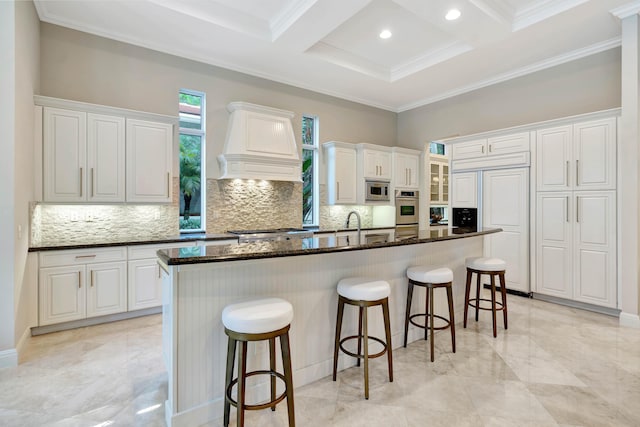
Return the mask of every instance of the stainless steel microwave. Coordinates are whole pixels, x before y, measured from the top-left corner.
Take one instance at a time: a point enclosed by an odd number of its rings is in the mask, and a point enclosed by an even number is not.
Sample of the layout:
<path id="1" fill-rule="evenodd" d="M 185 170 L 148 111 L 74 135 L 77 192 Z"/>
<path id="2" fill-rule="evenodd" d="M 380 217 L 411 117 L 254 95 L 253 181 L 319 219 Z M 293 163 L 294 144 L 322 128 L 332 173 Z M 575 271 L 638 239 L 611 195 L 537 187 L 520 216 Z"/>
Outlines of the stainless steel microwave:
<path id="1" fill-rule="evenodd" d="M 390 202 L 390 187 L 389 182 L 381 181 L 374 181 L 367 180 L 365 183 L 365 201 Z"/>

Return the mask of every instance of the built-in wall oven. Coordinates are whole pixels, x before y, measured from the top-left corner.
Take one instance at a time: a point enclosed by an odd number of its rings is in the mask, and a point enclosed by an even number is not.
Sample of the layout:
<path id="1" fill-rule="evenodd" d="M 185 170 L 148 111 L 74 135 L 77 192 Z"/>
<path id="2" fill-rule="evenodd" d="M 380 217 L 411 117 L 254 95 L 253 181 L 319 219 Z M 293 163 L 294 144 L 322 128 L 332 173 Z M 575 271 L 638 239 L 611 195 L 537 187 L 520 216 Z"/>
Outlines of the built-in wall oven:
<path id="1" fill-rule="evenodd" d="M 395 198 L 396 218 L 396 239 L 399 240 L 411 238 L 418 236 L 419 208 L 419 192 L 411 190 L 396 190 Z"/>

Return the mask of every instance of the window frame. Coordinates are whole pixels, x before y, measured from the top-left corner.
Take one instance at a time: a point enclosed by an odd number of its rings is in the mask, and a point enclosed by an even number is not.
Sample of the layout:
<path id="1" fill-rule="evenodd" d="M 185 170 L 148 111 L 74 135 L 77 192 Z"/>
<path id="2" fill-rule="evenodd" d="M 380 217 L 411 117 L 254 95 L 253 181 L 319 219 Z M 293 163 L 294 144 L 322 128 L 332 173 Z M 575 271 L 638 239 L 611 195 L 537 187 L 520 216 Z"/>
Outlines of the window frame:
<path id="1" fill-rule="evenodd" d="M 313 172 L 312 178 L 313 182 L 312 189 L 312 222 L 308 224 L 304 223 L 304 214 L 302 218 L 302 223 L 303 227 L 319 227 L 319 197 L 320 199 L 319 190 L 319 142 L 319 119 L 317 115 L 307 114 L 302 114 L 301 127 L 301 145 L 302 161 L 304 161 L 304 150 L 309 150 L 313 152 L 312 168 Z M 313 144 L 305 144 L 304 141 L 303 128 L 302 124 L 306 118 L 313 119 Z M 302 183 L 304 193 L 304 179 Z M 304 178 L 303 171 L 301 170 L 302 177 Z"/>
<path id="2" fill-rule="evenodd" d="M 180 127 L 180 106 L 178 113 L 178 142 L 180 145 L 180 134 L 188 135 L 200 137 L 201 174 L 200 179 L 200 215 L 201 225 L 199 229 L 183 229 L 179 227 L 179 231 L 181 234 L 206 232 L 206 196 L 207 192 L 206 183 L 206 96 L 205 92 L 188 89 L 179 89 L 179 96 L 183 94 L 201 97 L 201 106 L 200 110 L 201 124 L 201 129 L 185 128 Z M 178 222 L 180 217 L 180 207 L 181 201 L 178 199 Z M 179 175 L 178 189 L 179 197 L 181 196 L 180 185 L 180 170 Z M 180 169 L 180 162 L 178 158 L 178 168 Z"/>

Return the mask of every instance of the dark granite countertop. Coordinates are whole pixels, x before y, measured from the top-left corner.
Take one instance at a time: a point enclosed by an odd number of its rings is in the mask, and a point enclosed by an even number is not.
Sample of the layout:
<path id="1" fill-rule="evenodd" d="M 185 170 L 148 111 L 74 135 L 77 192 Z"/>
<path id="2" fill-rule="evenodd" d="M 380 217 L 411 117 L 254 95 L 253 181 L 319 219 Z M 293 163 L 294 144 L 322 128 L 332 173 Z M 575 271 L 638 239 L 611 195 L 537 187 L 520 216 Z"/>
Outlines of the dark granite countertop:
<path id="1" fill-rule="evenodd" d="M 119 246 L 145 245 L 150 244 L 178 243 L 188 241 L 209 241 L 237 239 L 236 235 L 224 233 L 214 233 L 210 234 L 202 233 L 186 233 L 175 236 L 167 236 L 159 237 L 153 236 L 132 238 L 131 240 L 99 241 L 93 242 L 89 240 L 77 243 L 63 242 L 56 244 L 47 244 L 36 246 L 31 246 L 28 252 L 33 252 L 55 250 L 80 249 Z"/>
<path id="2" fill-rule="evenodd" d="M 359 245 L 349 242 L 347 237 L 323 236 L 309 238 L 278 241 L 264 241 L 252 242 L 235 245 L 224 245 L 175 248 L 158 251 L 158 258 L 167 265 L 176 265 L 218 262 L 305 255 L 381 248 L 426 243 L 485 235 L 502 231 L 500 228 L 470 231 L 453 227 L 449 228 L 421 231 L 417 238 L 381 243 L 363 244 Z"/>

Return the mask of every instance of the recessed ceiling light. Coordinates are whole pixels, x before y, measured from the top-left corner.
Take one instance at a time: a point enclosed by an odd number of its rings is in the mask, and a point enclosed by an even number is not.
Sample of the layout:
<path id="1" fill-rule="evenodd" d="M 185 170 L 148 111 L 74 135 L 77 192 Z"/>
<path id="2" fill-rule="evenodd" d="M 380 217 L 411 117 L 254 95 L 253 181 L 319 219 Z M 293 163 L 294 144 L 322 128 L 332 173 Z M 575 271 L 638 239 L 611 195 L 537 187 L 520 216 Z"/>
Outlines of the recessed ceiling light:
<path id="1" fill-rule="evenodd" d="M 456 9 L 450 9 L 445 16 L 445 19 L 450 21 L 458 19 L 461 15 L 461 14 L 460 10 Z"/>
<path id="2" fill-rule="evenodd" d="M 391 31 L 387 29 L 384 29 L 379 35 L 380 38 L 383 39 L 389 39 L 392 35 Z"/>

